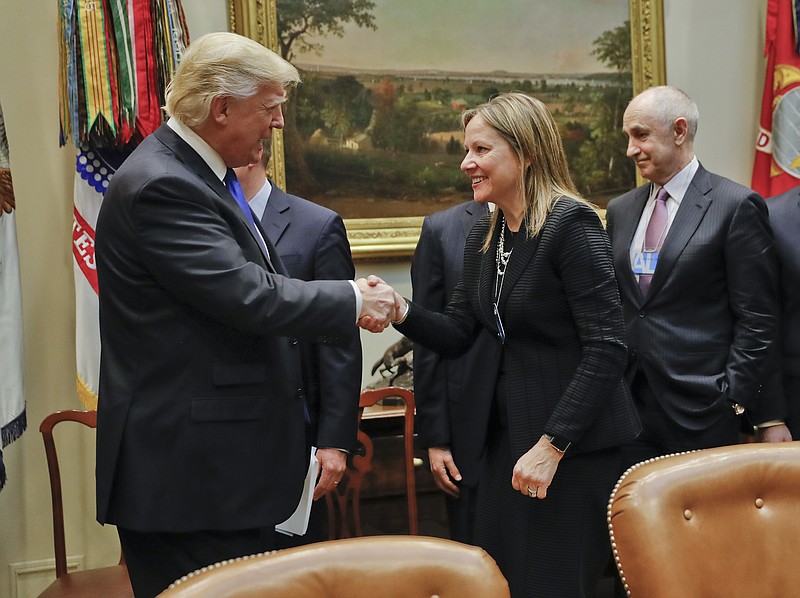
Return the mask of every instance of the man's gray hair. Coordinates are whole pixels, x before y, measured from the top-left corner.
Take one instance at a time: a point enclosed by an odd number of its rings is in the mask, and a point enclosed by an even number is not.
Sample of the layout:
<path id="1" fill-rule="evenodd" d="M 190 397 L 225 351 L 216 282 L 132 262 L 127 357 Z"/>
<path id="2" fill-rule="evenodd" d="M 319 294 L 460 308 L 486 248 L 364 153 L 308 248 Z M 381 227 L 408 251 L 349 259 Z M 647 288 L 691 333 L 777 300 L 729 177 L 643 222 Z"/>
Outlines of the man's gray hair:
<path id="1" fill-rule="evenodd" d="M 684 118 L 688 126 L 688 138 L 693 141 L 697 131 L 699 120 L 699 111 L 697 105 L 684 91 L 672 86 L 656 86 L 648 89 L 639 94 L 647 99 L 652 109 L 651 115 L 658 120 L 661 125 L 670 129 L 678 118 Z"/>

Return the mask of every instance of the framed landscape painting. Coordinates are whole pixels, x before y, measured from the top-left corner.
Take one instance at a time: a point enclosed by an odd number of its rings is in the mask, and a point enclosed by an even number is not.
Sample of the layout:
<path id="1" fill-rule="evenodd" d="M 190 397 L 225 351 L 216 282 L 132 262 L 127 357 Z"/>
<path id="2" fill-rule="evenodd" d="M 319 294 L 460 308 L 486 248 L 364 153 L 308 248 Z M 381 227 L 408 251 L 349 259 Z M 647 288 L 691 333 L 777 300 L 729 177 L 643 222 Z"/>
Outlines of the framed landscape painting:
<path id="1" fill-rule="evenodd" d="M 297 66 L 304 82 L 290 93 L 284 134 L 276 138 L 271 176 L 288 191 L 335 210 L 344 217 L 355 258 L 382 258 L 411 255 L 416 244 L 423 216 L 472 198 L 469 180 L 459 169 L 464 145 L 458 117 L 462 111 L 505 91 L 522 91 L 543 100 L 559 124 L 572 175 L 581 193 L 602 209 L 610 199 L 636 185 L 634 166 L 625 156 L 626 141 L 621 131 L 622 112 L 635 91 L 664 82 L 662 0 L 497 0 L 491 4 L 474 0 L 339 0 L 229 0 L 230 27 L 271 47 Z"/>

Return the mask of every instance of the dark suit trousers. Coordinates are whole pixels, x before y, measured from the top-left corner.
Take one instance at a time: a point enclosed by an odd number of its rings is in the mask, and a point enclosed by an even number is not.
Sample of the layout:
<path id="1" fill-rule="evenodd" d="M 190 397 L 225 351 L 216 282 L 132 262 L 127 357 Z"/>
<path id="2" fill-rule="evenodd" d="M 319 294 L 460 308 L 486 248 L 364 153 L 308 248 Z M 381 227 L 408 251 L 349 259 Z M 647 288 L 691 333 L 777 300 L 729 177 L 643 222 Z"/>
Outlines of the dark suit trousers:
<path id="1" fill-rule="evenodd" d="M 283 549 L 306 545 L 327 540 L 327 530 L 324 525 L 325 521 L 326 501 L 325 496 L 312 503 L 309 519 L 308 528 L 306 534 L 290 536 L 285 534 L 279 533 L 275 533 L 275 549 Z"/>
<path id="2" fill-rule="evenodd" d="M 185 575 L 205 566 L 233 558 L 274 550 L 274 528 L 230 531 L 211 531 L 180 533 L 140 532 L 118 528 L 119 535 L 135 598 L 151 598 L 163 591 L 172 583 Z"/>
<path id="3" fill-rule="evenodd" d="M 446 494 L 446 503 L 450 535 L 450 539 L 467 544 L 475 544 L 474 535 L 475 520 L 478 490 L 477 487 L 469 487 L 462 485 L 459 488 L 459 497 L 456 498 Z"/>
<path id="4" fill-rule="evenodd" d="M 622 448 L 622 474 L 631 465 L 654 457 L 692 450 L 737 444 L 742 423 L 730 408 L 721 418 L 710 427 L 700 431 L 687 430 L 676 424 L 664 411 L 658 399 L 642 373 L 638 371 L 631 386 L 631 391 L 642 422 L 642 432 L 636 440 Z"/>

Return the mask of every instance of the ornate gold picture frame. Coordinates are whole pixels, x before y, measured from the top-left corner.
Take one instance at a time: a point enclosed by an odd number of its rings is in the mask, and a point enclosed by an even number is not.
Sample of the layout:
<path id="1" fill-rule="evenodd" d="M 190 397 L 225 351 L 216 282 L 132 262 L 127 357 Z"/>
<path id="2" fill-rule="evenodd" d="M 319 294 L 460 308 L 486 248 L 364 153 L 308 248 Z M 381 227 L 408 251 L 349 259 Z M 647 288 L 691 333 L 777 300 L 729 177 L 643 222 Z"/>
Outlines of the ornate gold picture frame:
<path id="1" fill-rule="evenodd" d="M 663 19 L 663 0 L 630 0 L 633 95 L 651 86 L 666 83 Z M 423 216 L 390 218 L 352 218 L 345 221 L 354 259 L 381 259 L 410 256 L 416 247 L 422 223 Z M 279 45 L 276 0 L 228 0 L 229 29 L 251 38 L 277 52 Z M 280 131 L 274 137 L 273 155 L 270 176 L 281 188 L 286 188 L 286 184 L 283 137 Z"/>

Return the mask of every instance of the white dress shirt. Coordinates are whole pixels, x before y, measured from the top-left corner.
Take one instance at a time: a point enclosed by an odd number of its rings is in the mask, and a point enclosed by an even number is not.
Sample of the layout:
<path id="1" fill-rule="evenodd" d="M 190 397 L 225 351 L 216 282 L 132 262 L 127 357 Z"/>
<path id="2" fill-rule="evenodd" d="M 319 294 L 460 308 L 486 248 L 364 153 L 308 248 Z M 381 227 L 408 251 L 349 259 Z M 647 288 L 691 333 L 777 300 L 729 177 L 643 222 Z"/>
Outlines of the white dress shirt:
<path id="1" fill-rule="evenodd" d="M 667 225 L 664 234 L 665 240 L 668 234 L 682 200 L 689 186 L 699 167 L 699 162 L 694 155 L 689 164 L 676 174 L 664 186 L 669 196 L 666 201 L 668 216 Z M 661 187 L 652 184 L 649 197 L 646 203 L 629 250 L 631 266 L 633 268 L 638 255 L 643 251 L 647 226 L 655 206 L 656 196 Z M 638 275 L 635 275 L 638 282 Z"/>

